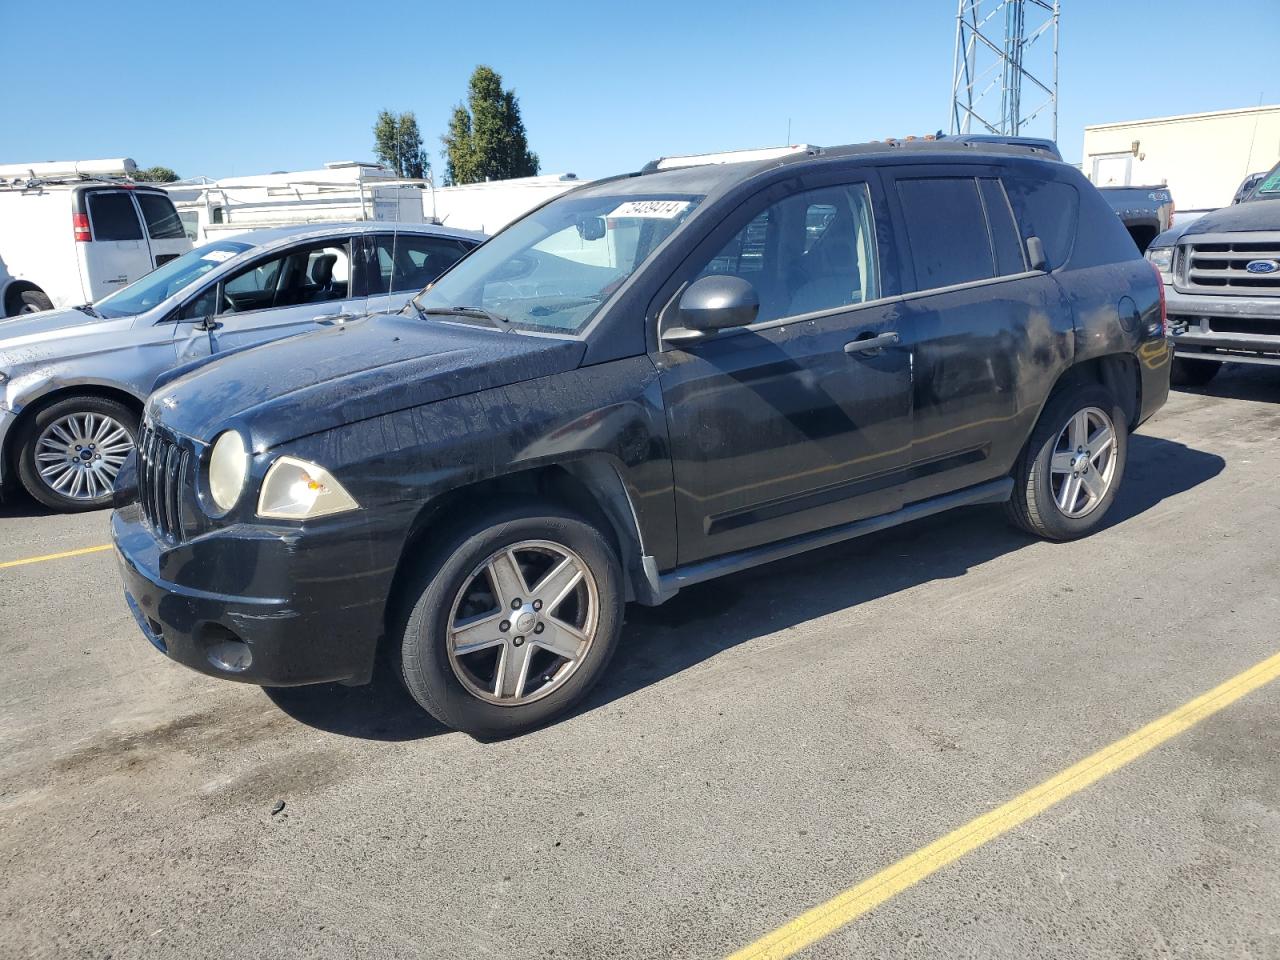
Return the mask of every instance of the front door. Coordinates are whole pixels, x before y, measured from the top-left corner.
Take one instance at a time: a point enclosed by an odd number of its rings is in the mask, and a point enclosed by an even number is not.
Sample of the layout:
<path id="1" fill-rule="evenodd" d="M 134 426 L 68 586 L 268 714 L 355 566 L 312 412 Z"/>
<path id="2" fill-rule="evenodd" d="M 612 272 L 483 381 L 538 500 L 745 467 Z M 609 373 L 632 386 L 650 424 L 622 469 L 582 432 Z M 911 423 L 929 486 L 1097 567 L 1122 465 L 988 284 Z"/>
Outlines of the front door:
<path id="1" fill-rule="evenodd" d="M 754 284 L 762 305 L 756 323 L 689 344 L 662 346 L 656 356 L 667 414 L 675 481 L 679 563 L 685 564 L 898 509 L 910 435 L 911 370 L 909 354 L 891 343 L 863 353 L 856 344 L 874 337 L 884 344 L 898 333 L 902 304 L 886 297 L 885 278 L 896 285 L 896 272 L 885 270 L 891 232 L 878 214 L 878 181 L 849 179 L 808 189 L 793 182 L 747 204 L 713 232 L 683 270 L 682 287 L 704 275 L 736 275 Z"/>

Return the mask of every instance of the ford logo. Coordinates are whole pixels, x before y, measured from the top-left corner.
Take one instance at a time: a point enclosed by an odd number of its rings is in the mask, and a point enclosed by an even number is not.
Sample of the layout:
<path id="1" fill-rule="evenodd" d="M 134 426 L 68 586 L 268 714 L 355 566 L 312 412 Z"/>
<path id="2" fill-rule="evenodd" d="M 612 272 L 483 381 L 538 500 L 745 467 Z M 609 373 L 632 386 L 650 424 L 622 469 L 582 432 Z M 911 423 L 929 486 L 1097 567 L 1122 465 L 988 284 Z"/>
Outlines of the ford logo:
<path id="1" fill-rule="evenodd" d="M 1274 260 L 1254 260 L 1246 263 L 1246 270 L 1252 274 L 1271 274 L 1280 271 L 1280 261 Z"/>

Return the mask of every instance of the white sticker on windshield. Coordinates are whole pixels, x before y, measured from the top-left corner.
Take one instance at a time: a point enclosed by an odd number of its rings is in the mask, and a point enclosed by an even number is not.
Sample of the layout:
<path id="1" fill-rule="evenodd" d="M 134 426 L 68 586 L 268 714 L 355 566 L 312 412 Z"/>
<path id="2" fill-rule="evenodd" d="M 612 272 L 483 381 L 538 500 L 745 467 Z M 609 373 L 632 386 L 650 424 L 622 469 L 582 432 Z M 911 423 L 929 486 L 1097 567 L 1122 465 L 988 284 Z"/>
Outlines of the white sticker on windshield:
<path id="1" fill-rule="evenodd" d="M 216 250 L 212 250 L 202 256 L 201 260 L 217 263 L 225 262 L 236 255 L 234 251 Z"/>
<path id="2" fill-rule="evenodd" d="M 638 200 L 624 202 L 611 212 L 607 214 L 605 218 L 643 218 L 674 219 L 687 210 L 691 202 L 687 200 Z"/>

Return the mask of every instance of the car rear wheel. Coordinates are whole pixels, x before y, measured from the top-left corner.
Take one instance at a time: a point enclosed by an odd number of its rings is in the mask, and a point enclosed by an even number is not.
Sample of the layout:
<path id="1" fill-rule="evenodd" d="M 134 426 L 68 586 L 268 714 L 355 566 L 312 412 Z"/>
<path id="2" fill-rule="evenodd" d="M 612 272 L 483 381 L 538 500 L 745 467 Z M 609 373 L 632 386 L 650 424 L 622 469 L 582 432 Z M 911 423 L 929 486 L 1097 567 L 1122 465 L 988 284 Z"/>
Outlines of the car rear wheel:
<path id="1" fill-rule="evenodd" d="M 1117 494 L 1127 459 L 1128 430 L 1125 415 L 1108 390 L 1097 384 L 1061 392 L 1048 403 L 1012 475 L 1016 485 L 1007 509 L 1011 520 L 1025 531 L 1050 540 L 1065 541 L 1085 536 L 1098 529 Z"/>
<path id="2" fill-rule="evenodd" d="M 53 309 L 53 304 L 51 300 L 42 290 L 24 290 L 18 297 L 18 314 L 29 314 Z"/>
<path id="3" fill-rule="evenodd" d="M 100 397 L 73 397 L 56 402 L 40 411 L 24 425 L 18 438 L 17 453 L 19 478 L 28 493 L 41 504 L 59 512 L 77 512 L 104 508 L 110 505 L 116 475 L 135 445 L 139 421 L 132 410 L 116 401 Z"/>
<path id="4" fill-rule="evenodd" d="M 1175 357 L 1172 362 L 1171 373 L 1171 384 L 1175 386 L 1202 386 L 1208 383 L 1217 376 L 1221 369 L 1223 363 L 1213 360 L 1206 360 L 1182 357 Z"/>
<path id="5" fill-rule="evenodd" d="M 532 504 L 495 513 L 463 530 L 415 574 L 407 589 L 408 610 L 399 638 L 400 670 L 406 686 L 419 704 L 444 724 L 482 738 L 506 737 L 533 729 L 569 709 L 598 681 L 612 656 L 621 630 L 623 600 L 620 562 L 607 538 L 587 520 L 554 504 Z"/>

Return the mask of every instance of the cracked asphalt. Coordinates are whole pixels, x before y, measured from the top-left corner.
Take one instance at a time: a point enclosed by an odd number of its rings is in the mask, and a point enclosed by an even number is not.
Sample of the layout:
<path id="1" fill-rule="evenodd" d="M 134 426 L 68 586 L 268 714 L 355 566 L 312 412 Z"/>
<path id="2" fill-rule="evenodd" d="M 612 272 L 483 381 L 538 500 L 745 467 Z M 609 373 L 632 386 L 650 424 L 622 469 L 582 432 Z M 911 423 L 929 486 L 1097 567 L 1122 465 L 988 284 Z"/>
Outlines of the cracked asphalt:
<path id="1" fill-rule="evenodd" d="M 1232 367 L 1206 390 L 1180 393 L 1133 439 L 1128 475 L 1106 530 L 1065 546 L 1034 541 L 1005 526 L 999 508 L 970 508 L 690 589 L 660 609 L 629 608 L 621 650 L 607 680 L 573 716 L 524 738 L 485 744 L 435 726 L 394 684 L 270 692 L 202 677 L 167 661 L 144 641 L 124 605 L 111 551 L 0 568 L 0 956 L 17 958 L 500 957 L 716 957 L 729 953 L 1280 650 L 1280 371 Z M 1155 750 L 951 864 L 808 949 L 811 957 L 1280 957 L 1280 682 L 1262 687 Z M 0 508 L 0 564 L 107 543 L 107 515 L 50 516 L 19 500 Z"/>

